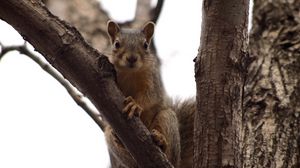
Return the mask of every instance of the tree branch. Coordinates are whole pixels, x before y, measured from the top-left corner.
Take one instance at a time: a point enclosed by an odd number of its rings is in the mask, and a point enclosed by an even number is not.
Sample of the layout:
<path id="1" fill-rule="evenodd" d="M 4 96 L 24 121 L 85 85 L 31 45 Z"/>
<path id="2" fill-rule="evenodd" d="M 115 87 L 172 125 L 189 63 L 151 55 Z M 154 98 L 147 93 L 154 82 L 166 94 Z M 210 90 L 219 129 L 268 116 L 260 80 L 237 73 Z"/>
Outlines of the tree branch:
<path id="1" fill-rule="evenodd" d="M 158 0 L 156 6 L 154 7 L 151 6 L 151 1 L 147 0 L 138 0 L 137 2 L 135 16 L 134 20 L 128 23 L 134 27 L 141 27 L 145 22 L 150 20 L 156 23 L 159 17 L 163 6 L 164 0 Z"/>
<path id="2" fill-rule="evenodd" d="M 0 62 L 1 60 L 6 53 L 7 55 L 7 53 L 12 51 L 19 50 L 20 46 L 4 46 L 1 42 L 0 45 L 1 49 L 0 56 Z"/>
<path id="3" fill-rule="evenodd" d="M 77 28 L 87 42 L 100 51 L 104 51 L 110 44 L 106 31 L 106 23 L 110 18 L 107 13 L 107 12 L 102 9 L 100 4 L 98 0 L 47 0 L 45 3 L 50 11 L 55 15 L 62 19 L 67 21 Z"/>
<path id="4" fill-rule="evenodd" d="M 195 72 L 197 91 L 197 111 L 195 115 L 194 129 L 194 163 L 193 167 L 202 168 L 213 168 L 217 167 L 224 168 L 238 168 L 242 167 L 242 151 L 241 146 L 242 138 L 242 98 L 244 78 L 243 63 L 247 49 L 247 33 L 249 4 L 249 0 L 231 0 L 227 1 L 217 0 L 203 0 L 203 13 L 201 38 L 201 42 L 195 64 Z"/>
<path id="5" fill-rule="evenodd" d="M 115 81 L 114 68 L 109 62 L 107 58 L 91 47 L 86 43 L 77 30 L 54 16 L 38 1 L 34 0 L 29 1 L 27 0 L 0 0 L 0 17 L 11 25 L 43 55 L 49 62 L 54 67 L 80 91 L 86 95 L 103 115 L 108 122 L 116 132 L 123 143 L 135 159 L 140 167 L 147 168 L 171 168 L 172 166 L 165 156 L 153 142 L 150 133 L 142 123 L 140 119 L 135 117 L 129 121 L 125 114 L 120 113 L 123 108 L 124 97 L 116 85 Z M 99 57 L 97 65 L 95 58 Z"/>
<path id="6" fill-rule="evenodd" d="M 151 10 L 151 18 L 152 18 L 151 20 L 155 23 L 156 23 L 159 17 L 163 7 L 164 1 L 165 0 L 158 0 L 156 6 L 156 7 Z"/>
<path id="7" fill-rule="evenodd" d="M 149 0 L 137 0 L 136 10 L 135 15 L 135 19 L 134 17 L 133 23 L 134 27 L 141 27 L 145 22 L 150 20 L 151 19 L 150 14 L 150 13 L 152 9 L 151 5 L 151 1 Z"/>
<path id="8" fill-rule="evenodd" d="M 46 72 L 59 82 L 67 91 L 72 98 L 83 110 L 87 112 L 87 113 L 94 121 L 100 128 L 103 132 L 105 128 L 105 123 L 102 119 L 102 118 L 101 114 L 97 111 L 95 111 L 90 107 L 87 104 L 83 99 L 84 96 L 75 89 L 68 81 L 64 79 L 62 75 L 58 72 L 50 65 L 41 59 L 36 55 L 29 50 L 25 44 L 24 45 L 12 46 L 4 46 L 0 44 L 2 49 L 0 53 L 0 60 L 6 54 L 11 51 L 19 51 L 21 55 L 22 54 L 25 55 L 31 59 L 36 63 Z"/>

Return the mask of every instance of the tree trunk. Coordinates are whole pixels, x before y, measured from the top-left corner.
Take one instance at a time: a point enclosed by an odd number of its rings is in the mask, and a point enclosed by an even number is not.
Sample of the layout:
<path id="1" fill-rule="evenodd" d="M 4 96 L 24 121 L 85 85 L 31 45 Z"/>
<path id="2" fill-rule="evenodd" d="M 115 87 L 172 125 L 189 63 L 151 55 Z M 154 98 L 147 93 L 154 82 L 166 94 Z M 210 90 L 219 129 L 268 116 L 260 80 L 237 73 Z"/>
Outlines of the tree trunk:
<path id="1" fill-rule="evenodd" d="M 245 89 L 244 114 L 244 142 L 243 146 L 244 152 L 244 167 L 259 168 L 300 168 L 300 68 L 300 36 L 299 15 L 300 1 L 294 1 L 278 0 L 274 1 L 254 0 L 253 25 L 250 37 L 250 55 L 255 61 L 250 65 Z"/>
<path id="2" fill-rule="evenodd" d="M 241 159 L 242 153 L 241 149 L 242 117 L 242 98 L 244 78 L 242 65 L 246 51 L 247 28 L 248 22 L 248 0 L 229 0 L 231 1 L 216 0 L 212 1 L 204 0 L 203 9 L 202 31 L 201 38 L 201 43 L 196 61 L 195 68 L 197 88 L 197 112 L 195 116 L 194 145 L 195 143 L 194 154 L 194 168 L 234 167 L 239 168 L 243 165 Z"/>

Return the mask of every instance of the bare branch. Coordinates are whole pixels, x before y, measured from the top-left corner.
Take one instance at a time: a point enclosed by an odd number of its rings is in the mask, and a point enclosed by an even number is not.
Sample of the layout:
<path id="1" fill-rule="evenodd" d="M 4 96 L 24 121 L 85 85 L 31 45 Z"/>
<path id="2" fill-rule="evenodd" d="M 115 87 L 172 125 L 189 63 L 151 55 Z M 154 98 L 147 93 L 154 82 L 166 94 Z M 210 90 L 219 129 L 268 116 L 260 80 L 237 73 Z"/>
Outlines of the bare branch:
<path id="1" fill-rule="evenodd" d="M 159 17 L 163 7 L 164 1 L 165 0 L 158 0 L 156 6 L 156 7 L 151 10 L 151 18 L 152 18 L 151 20 L 155 23 L 156 23 Z"/>
<path id="2" fill-rule="evenodd" d="M 20 48 L 20 46 L 7 46 L 7 47 L 0 43 L 1 50 L 0 55 L 0 61 L 3 57 L 3 56 L 9 52 L 17 50 L 21 49 Z"/>
<path id="3" fill-rule="evenodd" d="M 147 0 L 138 0 L 137 2 L 135 16 L 134 20 L 130 22 L 126 23 L 126 25 L 130 25 L 133 27 L 141 27 L 145 22 L 150 20 L 156 23 L 158 19 L 161 12 L 163 6 L 164 0 L 158 0 L 156 6 L 153 8 L 151 5 L 151 1 Z"/>
<path id="4" fill-rule="evenodd" d="M 134 17 L 133 23 L 134 27 L 138 27 L 142 26 L 145 22 L 150 20 L 151 19 L 150 16 L 150 11 L 152 10 L 151 5 L 151 1 L 149 0 L 137 0 L 136 10 L 135 15 L 135 19 Z"/>
<path id="5" fill-rule="evenodd" d="M 169 168 L 173 167 L 162 152 L 153 142 L 150 133 L 137 116 L 128 120 L 125 114 L 121 112 L 124 107 L 123 103 L 125 99 L 121 92 L 116 85 L 113 65 L 109 63 L 108 59 L 87 44 L 77 30 L 51 14 L 39 1 L 35 0 L 27 1 L 29 0 L 0 0 L 0 17 L 11 25 L 39 51 L 49 62 L 55 68 L 64 75 L 64 77 L 89 98 L 99 111 L 101 111 L 106 120 L 117 134 L 120 139 L 138 163 L 139 167 L 148 168 Z M 96 58 L 99 58 L 97 65 Z"/>
<path id="6" fill-rule="evenodd" d="M 102 117 L 100 113 L 96 111 L 95 111 L 89 106 L 87 104 L 83 99 L 84 96 L 75 89 L 68 81 L 64 79 L 62 75 L 53 68 L 52 66 L 41 59 L 36 55 L 28 49 L 27 45 L 9 46 L 5 46 L 1 45 L 2 50 L 0 53 L 0 59 L 6 54 L 9 52 L 14 51 L 19 51 L 21 55 L 22 54 L 27 56 L 40 66 L 42 69 L 54 78 L 65 88 L 72 98 L 83 110 L 87 112 L 87 113 L 96 123 L 101 129 L 103 132 L 105 127 L 105 123 L 102 119 Z"/>
<path id="7" fill-rule="evenodd" d="M 100 51 L 104 51 L 105 48 L 110 44 L 106 32 L 106 23 L 110 18 L 107 13 L 107 12 L 102 9 L 100 4 L 98 0 L 71 0 L 73 1 L 67 0 L 47 0 L 46 4 L 49 10 L 54 14 L 58 16 L 58 17 L 67 21 L 77 28 L 87 42 Z"/>

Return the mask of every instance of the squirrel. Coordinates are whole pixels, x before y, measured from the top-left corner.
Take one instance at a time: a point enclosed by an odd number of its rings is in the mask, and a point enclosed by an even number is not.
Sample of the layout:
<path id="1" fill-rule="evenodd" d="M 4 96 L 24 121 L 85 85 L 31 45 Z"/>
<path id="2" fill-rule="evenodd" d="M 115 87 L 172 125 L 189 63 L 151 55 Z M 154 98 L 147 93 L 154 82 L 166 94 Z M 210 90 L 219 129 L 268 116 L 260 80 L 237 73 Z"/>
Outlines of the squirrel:
<path id="1" fill-rule="evenodd" d="M 147 22 L 142 29 L 121 29 L 118 24 L 112 21 L 108 21 L 107 26 L 107 32 L 112 45 L 112 53 L 108 57 L 109 61 L 114 65 L 116 72 L 116 81 L 119 88 L 125 96 L 125 106 L 122 111 L 127 114 L 128 119 L 130 119 L 134 116 L 138 116 L 150 132 L 154 142 L 166 155 L 168 159 L 175 168 L 180 168 L 180 140 L 179 125 L 177 120 L 177 116 L 174 110 L 172 101 L 166 94 L 160 75 L 160 63 L 158 57 L 151 53 L 150 48 L 151 42 L 154 32 L 155 24 L 152 22 Z M 105 129 L 105 136 L 111 160 L 112 168 L 134 168 L 138 167 L 136 161 L 132 158 L 130 154 L 123 145 L 111 127 L 108 125 Z"/>
<path id="2" fill-rule="evenodd" d="M 193 158 L 193 143 L 194 113 L 196 110 L 196 104 L 194 99 L 189 99 L 182 101 L 172 101 L 167 96 L 164 89 L 160 75 L 160 63 L 158 57 L 151 54 L 150 50 L 151 40 L 153 36 L 155 24 L 151 22 L 146 23 L 142 30 L 125 29 L 121 29 L 116 22 L 109 21 L 107 25 L 107 30 L 112 46 L 112 53 L 109 57 L 109 61 L 114 65 L 117 73 L 117 83 L 123 94 L 127 97 L 125 101 L 127 105 L 123 110 L 130 118 L 134 115 L 140 116 L 142 121 L 152 134 L 154 142 L 160 147 L 174 166 L 184 168 L 192 168 Z M 136 163 L 116 135 L 110 126 L 106 126 L 105 135 L 109 150 L 111 160 L 112 168 L 132 168 L 137 167 Z"/>

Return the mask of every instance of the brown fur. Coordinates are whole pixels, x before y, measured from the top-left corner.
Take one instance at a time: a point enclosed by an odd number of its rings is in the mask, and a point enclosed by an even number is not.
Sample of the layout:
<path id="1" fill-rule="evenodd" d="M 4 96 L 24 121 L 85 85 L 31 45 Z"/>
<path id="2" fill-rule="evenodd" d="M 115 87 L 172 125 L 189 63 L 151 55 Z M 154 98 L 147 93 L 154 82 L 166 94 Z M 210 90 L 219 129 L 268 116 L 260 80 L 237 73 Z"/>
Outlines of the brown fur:
<path id="1" fill-rule="evenodd" d="M 196 110 L 196 103 L 194 98 L 193 98 L 182 101 L 175 101 L 173 104 L 173 110 L 176 112 L 178 120 L 179 126 L 180 135 L 181 151 L 181 168 L 192 168 L 193 164 L 193 147 L 194 123 L 194 114 Z"/>
<path id="2" fill-rule="evenodd" d="M 117 74 L 117 83 L 120 89 L 127 98 L 123 112 L 127 112 L 129 120 L 133 115 L 131 114 L 139 115 L 142 121 L 152 134 L 153 140 L 162 150 L 175 168 L 179 168 L 180 158 L 180 142 L 177 118 L 175 112 L 171 109 L 171 105 L 168 97 L 166 96 L 160 75 L 160 67 L 158 58 L 151 54 L 149 47 L 154 30 L 154 24 L 150 22 L 146 24 L 144 28 L 140 30 L 135 30 L 129 29 L 125 30 L 121 30 L 117 24 L 110 21 L 108 24 L 108 32 L 112 45 L 112 53 L 109 57 L 110 62 L 114 64 Z M 133 168 L 137 167 L 136 163 L 121 143 L 113 132 L 112 128 L 108 126 L 105 131 L 106 138 L 110 154 L 113 158 L 110 160 L 117 163 L 112 163 L 112 165 L 120 165 L 118 167 Z"/>

